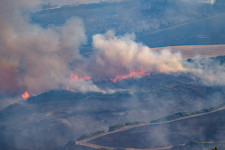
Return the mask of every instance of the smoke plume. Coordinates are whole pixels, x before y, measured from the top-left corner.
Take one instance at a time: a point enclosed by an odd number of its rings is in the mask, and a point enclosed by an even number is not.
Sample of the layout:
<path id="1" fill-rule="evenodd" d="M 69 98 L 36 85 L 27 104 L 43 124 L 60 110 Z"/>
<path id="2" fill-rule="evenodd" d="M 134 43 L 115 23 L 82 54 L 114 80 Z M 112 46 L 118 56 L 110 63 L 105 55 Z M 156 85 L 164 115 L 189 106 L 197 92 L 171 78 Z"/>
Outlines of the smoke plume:
<path id="1" fill-rule="evenodd" d="M 67 20 L 65 24 L 61 26 L 51 26 L 44 28 L 29 22 L 29 12 L 38 9 L 42 1 L 32 0 L 31 1 L 23 0 L 19 2 L 15 0 L 2 0 L 0 3 L 0 63 L 0 94 L 22 94 L 26 91 L 33 95 L 53 89 L 65 89 L 67 87 L 84 92 L 87 91 L 103 91 L 91 82 L 97 79 L 106 80 L 114 78 L 121 79 L 134 76 L 129 72 L 141 72 L 140 74 L 155 72 L 164 73 L 190 72 L 204 79 L 204 83 L 211 81 L 220 84 L 223 78 L 224 66 L 218 68 L 221 72 L 216 74 L 214 70 L 197 65 L 188 65 L 180 53 L 175 53 L 167 49 L 160 51 L 154 51 L 148 47 L 140 43 L 135 42 L 135 36 L 131 34 L 116 37 L 114 31 L 109 31 L 104 34 L 97 34 L 93 36 L 93 46 L 95 53 L 89 58 L 83 58 L 79 53 L 79 48 L 81 44 L 85 43 L 86 39 L 84 27 L 82 20 L 75 18 Z M 91 76 L 89 79 L 76 82 L 70 80 L 70 73 L 78 74 L 79 78 L 83 80 L 83 76 Z M 75 62 L 76 66 L 70 66 Z"/>
<path id="2" fill-rule="evenodd" d="M 127 35 L 119 37 L 116 37 L 113 31 L 109 31 L 104 34 L 98 34 L 93 36 L 93 46 L 96 51 L 94 62 L 95 67 L 91 67 L 99 69 L 98 76 L 100 72 L 100 76 L 107 76 L 111 77 L 119 74 L 126 73 L 132 71 L 158 72 L 168 73 L 186 71 L 182 64 L 182 57 L 180 53 L 173 53 L 167 49 L 160 51 L 153 51 L 148 47 L 134 41 L 134 35 Z M 105 71 L 99 71 L 103 69 Z"/>
<path id="3" fill-rule="evenodd" d="M 195 58 L 195 62 L 189 63 L 183 58 L 181 53 L 173 52 L 169 49 L 164 49 L 159 51 L 155 51 L 148 47 L 140 43 L 135 42 L 135 38 L 134 35 L 130 35 L 120 36 L 116 37 L 114 31 L 109 31 L 104 34 L 98 34 L 93 36 L 93 46 L 96 51 L 93 59 L 89 69 L 94 68 L 92 71 L 96 76 L 100 77 L 109 78 L 128 73 L 134 71 L 142 71 L 150 73 L 154 72 L 163 73 L 190 73 L 192 77 L 202 82 L 202 84 L 211 86 L 218 85 L 222 86 L 225 85 L 225 77 L 224 79 L 225 68 L 224 64 L 221 64 L 219 60 L 214 60 L 211 58 Z"/>
<path id="4" fill-rule="evenodd" d="M 68 20 L 62 27 L 54 27 L 54 26 L 44 29 L 36 25 L 30 24 L 26 12 L 28 10 L 33 10 L 42 2 L 35 0 L 31 1 L 23 0 L 24 1 L 9 0 L 11 1 L 3 0 L 0 3 L 0 50 L 1 54 L 0 59 L 0 66 L 1 70 L 0 77 L 0 89 L 1 93 L 5 93 L 9 91 L 17 92 L 21 92 L 28 89 L 31 93 L 36 94 L 54 88 L 62 88 L 64 85 L 66 80 L 71 73 L 68 65 L 70 61 L 80 58 L 78 50 L 79 46 L 86 41 L 83 25 L 81 20 L 76 18 Z"/>

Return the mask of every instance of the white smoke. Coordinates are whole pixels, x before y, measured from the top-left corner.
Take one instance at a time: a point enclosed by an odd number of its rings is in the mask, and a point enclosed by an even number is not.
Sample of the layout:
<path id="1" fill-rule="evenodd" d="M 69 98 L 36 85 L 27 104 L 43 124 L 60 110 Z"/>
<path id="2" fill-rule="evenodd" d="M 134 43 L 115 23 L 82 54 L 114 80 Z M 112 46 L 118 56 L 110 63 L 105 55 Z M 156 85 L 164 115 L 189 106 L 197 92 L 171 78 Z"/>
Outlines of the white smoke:
<path id="1" fill-rule="evenodd" d="M 77 60 L 81 60 L 82 58 L 79 53 L 79 49 L 80 45 L 86 42 L 86 38 L 83 24 L 81 20 L 77 18 L 73 18 L 69 20 L 63 25 L 59 27 L 52 26 L 45 29 L 37 25 L 30 24 L 26 10 L 31 11 L 37 8 L 43 3 L 43 1 L 31 0 L 32 1 L 24 0 L 20 1 L 14 0 L 1 0 L 0 4 L 0 67 L 1 71 L 0 76 L 0 93 L 3 94 L 10 93 L 8 94 L 16 93 L 20 94 L 27 90 L 32 94 L 30 95 L 36 94 L 53 89 L 65 89 L 68 84 L 68 80 L 72 71 L 69 65 L 71 61 Z M 95 90 L 99 91 L 92 83 L 87 81 L 88 82 L 82 85 L 82 91 L 85 91 L 84 85 L 86 85 L 88 90 Z M 71 84 L 77 87 L 77 85 Z"/>
<path id="2" fill-rule="evenodd" d="M 195 61 L 187 66 L 189 68 L 189 72 L 193 73 L 194 76 L 192 77 L 195 77 L 200 80 L 204 85 L 211 86 L 224 86 L 225 84 L 225 65 L 220 63 L 220 61 L 218 60 L 213 59 L 209 58 L 196 58 Z"/>
<path id="3" fill-rule="evenodd" d="M 193 68 L 185 66 L 185 62 L 180 53 L 174 53 L 167 49 L 160 51 L 154 51 L 148 47 L 136 42 L 134 35 L 128 35 L 116 37 L 114 31 L 109 31 L 105 34 L 98 34 L 93 36 L 93 46 L 96 51 L 96 53 L 92 56 L 91 61 L 84 58 L 79 54 L 79 48 L 81 44 L 85 43 L 86 39 L 84 28 L 84 26 L 81 20 L 77 18 L 73 18 L 67 21 L 64 25 L 59 27 L 51 26 L 46 29 L 34 24 L 30 24 L 27 10 L 31 11 L 36 9 L 42 4 L 47 2 L 32 0 L 23 0 L 19 1 L 13 0 L 0 0 L 0 66 L 1 70 L 0 77 L 0 92 L 3 93 L 12 92 L 21 93 L 28 89 L 32 94 L 37 94 L 52 89 L 60 89 L 65 88 L 68 84 L 69 77 L 71 72 L 75 71 L 94 76 L 103 79 L 132 71 L 140 71 L 169 73 L 180 72 L 185 72 L 192 71 L 201 76 L 204 74 L 205 70 L 198 68 L 193 71 Z M 90 91 L 88 90 L 101 91 L 91 81 L 82 81 L 87 83 L 78 84 L 78 83 L 69 84 L 71 86 L 82 91 Z M 84 62 L 81 66 L 74 69 L 71 69 L 69 64 L 75 60 L 78 60 Z M 215 75 L 213 72 L 206 72 L 211 76 Z M 217 73 L 215 79 L 220 79 L 223 77 L 216 77 L 220 74 Z M 83 85 L 79 89 L 78 85 Z M 223 69 L 219 68 L 222 72 L 223 72 Z"/>
<path id="4" fill-rule="evenodd" d="M 148 47 L 140 43 L 135 42 L 135 35 L 129 34 L 122 36 L 117 37 L 113 31 L 109 31 L 104 34 L 98 34 L 93 36 L 93 46 L 96 51 L 93 61 L 91 63 L 91 67 L 94 68 L 94 74 L 98 74 L 95 76 L 106 77 L 111 77 L 116 75 L 126 73 L 130 71 L 138 71 L 143 70 L 150 73 L 152 72 L 167 73 L 190 73 L 195 78 L 196 78 L 206 85 L 225 85 L 225 65 L 219 63 L 209 58 L 201 59 L 197 58 L 193 63 L 189 63 L 182 57 L 181 53 L 173 52 L 169 49 L 164 49 L 157 51 L 155 51 Z"/>
<path id="5" fill-rule="evenodd" d="M 133 35 L 127 35 L 119 37 L 116 37 L 113 31 L 109 31 L 104 34 L 98 34 L 93 37 L 93 46 L 96 50 L 95 61 L 96 69 L 105 70 L 101 72 L 99 71 L 97 72 L 106 76 L 115 75 L 120 73 L 124 71 L 126 72 L 133 71 L 138 71 L 143 70 L 149 72 L 165 72 L 163 73 L 177 72 L 186 71 L 182 64 L 182 57 L 180 53 L 172 53 L 169 49 L 165 49 L 161 51 L 154 51 L 140 43 L 135 43 Z"/>

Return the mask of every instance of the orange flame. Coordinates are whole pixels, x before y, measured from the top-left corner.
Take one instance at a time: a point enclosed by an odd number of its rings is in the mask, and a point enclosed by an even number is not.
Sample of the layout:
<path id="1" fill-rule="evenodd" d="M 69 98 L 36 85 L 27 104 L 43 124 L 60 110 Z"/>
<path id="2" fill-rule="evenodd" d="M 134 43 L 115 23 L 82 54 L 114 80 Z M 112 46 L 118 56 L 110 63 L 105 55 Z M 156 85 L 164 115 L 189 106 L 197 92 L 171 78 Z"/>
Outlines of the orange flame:
<path id="1" fill-rule="evenodd" d="M 124 75 L 118 75 L 114 78 L 111 78 L 110 80 L 115 83 L 115 82 L 120 81 L 124 79 L 131 78 L 135 77 L 144 76 L 150 75 L 150 73 L 147 73 L 143 71 L 140 71 L 138 72 L 133 71 L 128 74 Z"/>
<path id="2" fill-rule="evenodd" d="M 71 73 L 71 80 L 74 81 L 88 80 L 92 79 L 91 78 L 90 76 L 80 77 L 79 77 L 75 74 Z"/>
<path id="3" fill-rule="evenodd" d="M 68 86 L 67 85 L 66 90 L 72 92 L 78 92 L 76 90 L 72 89 Z"/>
<path id="4" fill-rule="evenodd" d="M 24 99 L 28 99 L 30 96 L 31 95 L 27 92 L 29 91 L 26 91 L 20 96 Z"/>
<path id="5" fill-rule="evenodd" d="M 76 81 L 74 82 L 78 81 L 89 80 L 92 78 L 90 76 L 80 77 L 78 77 L 78 75 L 71 73 L 70 79 L 72 80 L 70 81 Z M 68 86 L 66 88 L 67 91 L 75 92 L 79 92 L 73 89 Z"/>

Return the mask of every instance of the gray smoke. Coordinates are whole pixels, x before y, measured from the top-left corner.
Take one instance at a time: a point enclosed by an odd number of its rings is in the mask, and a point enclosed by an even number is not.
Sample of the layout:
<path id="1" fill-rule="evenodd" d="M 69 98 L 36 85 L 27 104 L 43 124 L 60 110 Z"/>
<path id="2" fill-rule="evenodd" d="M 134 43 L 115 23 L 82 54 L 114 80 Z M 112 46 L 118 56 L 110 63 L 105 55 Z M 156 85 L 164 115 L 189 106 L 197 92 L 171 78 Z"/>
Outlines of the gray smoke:
<path id="1" fill-rule="evenodd" d="M 67 21 L 64 25 L 59 27 L 51 26 L 46 29 L 44 29 L 37 25 L 29 23 L 29 17 L 27 11 L 37 10 L 41 3 L 43 2 L 35 0 L 31 1 L 24 0 L 22 1 L 10 0 L 11 1 L 3 0 L 0 3 L 0 50 L 1 54 L 0 59 L 0 66 L 1 70 L 0 77 L 0 90 L 2 94 L 23 93 L 26 89 L 33 95 L 52 89 L 65 89 L 68 84 L 75 84 L 69 83 L 70 73 L 73 71 L 68 64 L 72 61 L 77 60 L 77 61 L 82 59 L 78 50 L 80 45 L 86 41 L 85 31 L 84 30 L 82 21 L 77 18 L 73 18 Z M 96 86 L 89 85 L 93 83 L 89 82 L 88 81 L 88 90 L 96 90 Z M 86 90 L 83 86 L 82 91 Z"/>
<path id="2" fill-rule="evenodd" d="M 139 71 L 167 73 L 190 72 L 204 79 L 202 83 L 209 84 L 211 81 L 216 84 L 223 84 L 224 67 L 219 65 L 210 69 L 203 68 L 197 65 L 188 65 L 180 53 L 175 53 L 168 49 L 160 51 L 154 51 L 148 47 L 140 43 L 135 42 L 134 35 L 115 36 L 114 31 L 109 31 L 104 34 L 98 34 L 93 36 L 93 46 L 96 52 L 90 59 L 83 58 L 79 53 L 79 48 L 81 44 L 85 43 L 86 39 L 83 22 L 77 18 L 72 18 L 63 25 L 59 27 L 55 26 L 50 26 L 45 29 L 35 24 L 29 23 L 29 12 L 34 11 L 39 9 L 41 4 L 47 3 L 46 2 L 34 0 L 31 1 L 23 0 L 19 2 L 15 0 L 1 0 L 0 5 L 0 50 L 1 54 L 0 59 L 0 66 L 1 70 L 0 77 L 0 90 L 1 94 L 9 93 L 9 95 L 13 93 L 20 94 L 27 90 L 33 95 L 52 89 L 66 89 L 67 85 L 69 87 L 83 92 L 88 91 L 101 91 L 91 80 L 76 82 L 70 82 L 70 76 L 71 72 L 78 74 L 79 77 L 90 75 L 96 78 L 105 79 L 128 73 L 131 71 Z M 76 67 L 71 67 L 71 62 L 77 63 Z M 220 71 L 216 72 L 215 69 Z"/>

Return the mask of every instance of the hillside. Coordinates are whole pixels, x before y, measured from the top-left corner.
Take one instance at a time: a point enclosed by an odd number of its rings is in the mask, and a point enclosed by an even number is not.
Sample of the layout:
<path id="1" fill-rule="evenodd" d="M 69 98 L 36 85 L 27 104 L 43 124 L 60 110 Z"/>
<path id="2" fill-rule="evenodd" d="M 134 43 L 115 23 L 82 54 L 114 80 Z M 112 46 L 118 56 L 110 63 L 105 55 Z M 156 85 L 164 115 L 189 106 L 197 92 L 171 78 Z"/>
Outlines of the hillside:
<path id="1" fill-rule="evenodd" d="M 198 116 L 190 117 L 179 120 L 161 123 L 154 123 L 147 125 L 142 126 L 106 135 L 89 141 L 90 143 L 114 148 L 123 148 L 146 149 L 150 149 L 168 147 L 167 149 L 184 149 L 188 147 L 194 149 L 189 146 L 193 145 L 196 149 L 204 145 L 209 148 L 215 146 L 217 144 L 221 145 L 218 149 L 223 149 L 225 145 L 223 143 L 225 125 L 224 127 L 225 119 L 224 115 L 225 111 L 223 108 L 222 110 L 217 111 L 210 113 Z"/>
<path id="2" fill-rule="evenodd" d="M 224 44 L 224 35 L 225 31 L 224 27 L 225 21 L 224 22 L 225 14 L 223 13 L 224 14 L 216 15 L 213 17 L 206 18 L 195 21 L 192 21 L 189 23 L 184 24 L 171 27 L 153 32 L 147 32 L 144 34 L 139 34 L 137 35 L 137 39 L 142 42 L 151 47 L 161 47 L 168 46 L 189 45 L 205 45 L 220 44 Z"/>
<path id="3" fill-rule="evenodd" d="M 101 89 L 108 88 L 115 89 L 115 93 L 107 93 L 89 92 L 85 93 L 60 90 L 54 90 L 46 92 L 15 104 L 9 106 L 0 111 L 0 138 L 5 140 L 0 141 L 0 147 L 6 149 L 10 149 L 12 144 L 21 149 L 27 149 L 32 146 L 35 149 L 52 149 L 61 148 L 71 141 L 78 138 L 83 135 L 90 136 L 89 134 L 98 131 L 108 131 L 108 127 L 112 125 L 111 131 L 119 127 L 113 125 L 124 123 L 119 126 L 127 125 L 131 126 L 139 123 L 146 122 L 160 118 L 169 114 L 173 114 L 177 112 L 185 112 L 194 111 L 215 106 L 224 103 L 224 86 L 208 86 L 204 85 L 198 80 L 192 78 L 188 73 L 176 74 L 165 74 L 153 73 L 149 76 L 145 76 L 141 78 L 132 78 L 120 81 L 115 83 L 110 81 L 94 81 Z M 205 62 L 224 64 L 224 55 Z M 197 60 L 189 60 L 189 64 Z M 219 118 L 224 119 L 219 116 L 211 119 Z M 133 145 L 138 147 L 140 143 Z M 125 139 L 125 141 L 129 142 L 129 139 Z M 200 61 L 204 62 L 202 58 Z M 183 142 L 190 142 L 184 140 Z"/>
<path id="4" fill-rule="evenodd" d="M 225 13 L 225 0 L 43 0 L 0 0 L 0 150 L 92 150 L 96 149 L 105 150 L 162 150 L 166 149 L 183 150 L 209 150 L 217 146 L 220 150 L 225 149 Z"/>
<path id="5" fill-rule="evenodd" d="M 179 45 L 204 45 L 225 44 L 224 37 L 225 14 L 224 0 L 216 0 L 214 5 L 205 4 L 193 6 L 193 4 L 186 3 L 182 1 L 159 0 L 155 1 L 143 0 L 135 1 L 137 0 L 128 0 L 115 3 L 110 3 L 104 2 L 96 4 L 87 4 L 75 6 L 66 6 L 55 9 L 44 10 L 31 14 L 31 22 L 36 23 L 46 28 L 49 26 L 54 25 L 59 26 L 66 22 L 67 19 L 74 17 L 82 19 L 85 27 L 88 40 L 87 44 L 82 46 L 81 53 L 93 52 L 91 45 L 92 41 L 92 36 L 99 33 L 104 33 L 109 29 L 115 30 L 116 34 L 121 35 L 127 33 L 135 33 L 137 41 L 141 42 L 150 47 L 178 46 Z"/>
<path id="6" fill-rule="evenodd" d="M 0 143 L 0 147 L 9 148 L 12 141 L 17 143 L 16 147 L 23 149 L 29 148 L 31 146 L 36 149 L 51 149 L 63 147 L 68 142 L 79 137 L 84 134 L 91 133 L 98 130 L 103 130 L 107 131 L 108 127 L 123 122 L 143 121 L 146 122 L 159 118 L 168 114 L 172 114 L 179 111 L 184 111 L 197 110 L 202 107 L 202 108 L 212 106 L 216 104 L 214 101 L 211 101 L 211 97 L 220 91 L 220 93 L 223 93 L 223 87 L 207 87 L 195 82 L 187 76 L 183 75 L 179 76 L 160 74 L 153 74 L 153 75 L 138 79 L 130 79 L 115 83 L 102 81 L 98 83 L 102 87 L 107 86 L 120 88 L 124 89 L 130 87 L 137 89 L 135 93 L 127 92 L 118 92 L 110 94 L 105 94 L 93 92 L 91 93 L 75 93 L 68 91 L 50 91 L 34 97 L 32 97 L 25 101 L 10 106 L 0 111 L 0 136 L 2 140 Z"/>

